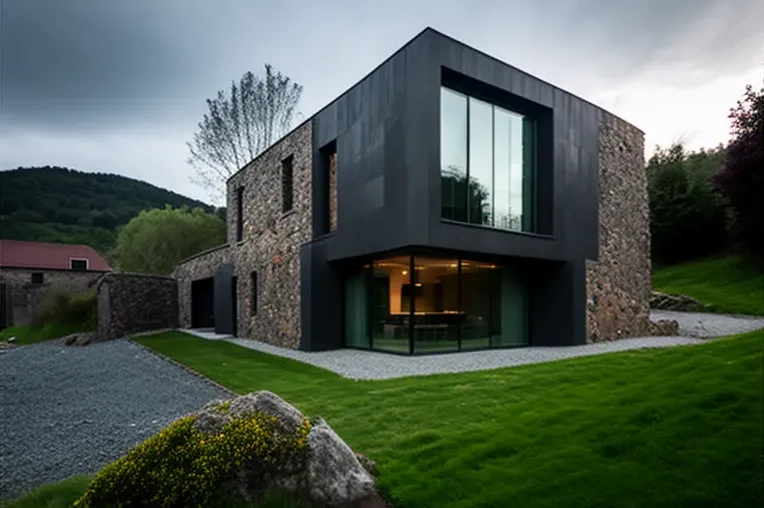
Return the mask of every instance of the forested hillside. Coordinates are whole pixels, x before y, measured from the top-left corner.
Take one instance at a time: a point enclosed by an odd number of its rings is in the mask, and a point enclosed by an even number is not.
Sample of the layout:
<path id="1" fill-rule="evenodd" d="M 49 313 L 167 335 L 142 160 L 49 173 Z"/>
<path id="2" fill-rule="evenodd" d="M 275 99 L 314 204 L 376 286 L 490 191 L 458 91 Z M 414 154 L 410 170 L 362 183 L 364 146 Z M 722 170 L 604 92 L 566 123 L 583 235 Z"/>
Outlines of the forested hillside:
<path id="1" fill-rule="evenodd" d="M 142 210 L 172 206 L 200 207 L 208 211 L 213 211 L 214 207 L 145 182 L 113 174 L 83 172 L 64 168 L 47 166 L 38 168 L 18 168 L 14 170 L 0 171 L 0 238 L 9 239 L 85 244 L 90 245 L 106 255 L 114 243 L 117 228 L 125 224 Z"/>

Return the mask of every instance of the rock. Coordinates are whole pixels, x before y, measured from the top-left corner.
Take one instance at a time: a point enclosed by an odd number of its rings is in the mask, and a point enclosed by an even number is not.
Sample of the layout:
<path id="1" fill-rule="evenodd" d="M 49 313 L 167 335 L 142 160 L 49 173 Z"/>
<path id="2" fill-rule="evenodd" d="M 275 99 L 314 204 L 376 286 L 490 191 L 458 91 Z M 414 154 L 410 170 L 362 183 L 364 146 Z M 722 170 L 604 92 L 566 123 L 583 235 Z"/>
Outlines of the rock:
<path id="1" fill-rule="evenodd" d="M 308 436 L 310 455 L 307 466 L 309 492 L 312 500 L 331 506 L 350 506 L 357 505 L 365 499 L 375 496 L 374 480 L 364 467 L 350 448 L 333 430 L 323 419 L 319 419 L 313 426 Z"/>
<path id="2" fill-rule="evenodd" d="M 664 293 L 656 291 L 652 291 L 650 299 L 650 307 L 655 309 L 679 311 L 690 312 L 701 312 L 705 310 L 705 306 L 697 300 L 691 297 L 684 295 L 677 295 Z"/>
<path id="3" fill-rule="evenodd" d="M 228 414 L 214 409 L 203 409 L 197 413 L 193 428 L 198 431 L 208 434 L 219 434 L 225 426 L 232 421 L 232 417 Z"/>
<path id="4" fill-rule="evenodd" d="M 367 472 L 371 474 L 375 474 L 377 469 L 376 468 L 376 464 L 373 460 L 366 456 L 360 453 L 355 452 L 356 457 L 361 464 Z"/>
<path id="5" fill-rule="evenodd" d="M 70 346 L 84 346 L 89 344 L 95 340 L 95 332 L 83 332 L 79 333 L 75 333 L 64 337 L 62 339 L 65 345 Z"/>
<path id="6" fill-rule="evenodd" d="M 10 343 L 14 342 L 16 339 L 16 337 L 14 336 L 7 338 L 7 342 Z"/>
<path id="7" fill-rule="evenodd" d="M 265 413 L 276 417 L 281 425 L 288 431 L 294 432 L 305 419 L 305 416 L 293 406 L 277 395 L 269 391 L 264 390 L 233 399 L 230 404 L 230 414 L 234 417 L 243 417 L 251 415 L 257 412 Z"/>
<path id="8" fill-rule="evenodd" d="M 649 329 L 649 335 L 656 336 L 675 336 L 679 334 L 679 326 L 677 320 L 658 320 L 656 321 L 650 322 Z"/>

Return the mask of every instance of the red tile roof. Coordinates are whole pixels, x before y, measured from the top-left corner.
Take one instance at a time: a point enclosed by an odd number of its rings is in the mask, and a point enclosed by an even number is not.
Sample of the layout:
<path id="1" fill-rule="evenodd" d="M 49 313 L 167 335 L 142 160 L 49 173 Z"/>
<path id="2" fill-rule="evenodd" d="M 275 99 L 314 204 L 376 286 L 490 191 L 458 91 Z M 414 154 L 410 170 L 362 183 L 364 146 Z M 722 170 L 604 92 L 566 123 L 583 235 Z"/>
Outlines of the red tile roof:
<path id="1" fill-rule="evenodd" d="M 53 243 L 20 241 L 14 240 L 0 240 L 0 267 L 8 267 L 38 269 L 70 269 L 70 258 L 88 259 L 88 271 L 110 271 L 111 269 L 103 257 L 90 246 Z"/>

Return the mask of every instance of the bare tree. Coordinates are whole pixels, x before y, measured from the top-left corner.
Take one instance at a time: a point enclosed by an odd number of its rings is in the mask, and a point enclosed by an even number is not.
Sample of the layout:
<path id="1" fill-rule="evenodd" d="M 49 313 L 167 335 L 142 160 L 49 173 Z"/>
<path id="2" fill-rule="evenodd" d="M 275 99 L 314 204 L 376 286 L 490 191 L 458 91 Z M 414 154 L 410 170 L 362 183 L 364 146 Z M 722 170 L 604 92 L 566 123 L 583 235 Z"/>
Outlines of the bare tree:
<path id="1" fill-rule="evenodd" d="M 218 91 L 216 99 L 207 99 L 208 111 L 200 123 L 192 141 L 187 144 L 190 154 L 187 160 L 196 170 L 196 176 L 192 181 L 208 190 L 212 198 L 218 200 L 225 196 L 225 182 L 230 176 L 281 137 L 291 128 L 293 120 L 300 114 L 296 111 L 304 88 L 266 63 L 264 77 L 256 76 L 251 72 L 244 73 L 238 84 L 232 81 L 230 92 Z"/>

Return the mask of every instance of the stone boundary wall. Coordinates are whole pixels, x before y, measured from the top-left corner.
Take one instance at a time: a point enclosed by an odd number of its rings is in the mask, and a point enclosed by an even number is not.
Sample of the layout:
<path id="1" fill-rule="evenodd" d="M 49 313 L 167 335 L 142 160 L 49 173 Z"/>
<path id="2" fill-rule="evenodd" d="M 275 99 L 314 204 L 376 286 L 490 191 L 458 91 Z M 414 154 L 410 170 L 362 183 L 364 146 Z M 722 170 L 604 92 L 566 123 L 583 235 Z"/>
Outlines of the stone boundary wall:
<path id="1" fill-rule="evenodd" d="M 178 310 L 177 283 L 173 278 L 143 274 L 114 272 L 104 275 L 98 286 L 98 316 L 97 339 L 102 340 L 121 338 L 137 333 L 178 327 Z"/>
<path id="2" fill-rule="evenodd" d="M 644 154 L 644 133 L 630 124 L 604 111 L 600 127 L 598 160 L 599 182 L 599 261 L 587 261 L 587 314 L 588 342 L 595 342 L 633 336 L 648 335 L 650 331 L 649 304 L 651 289 L 651 274 L 649 212 Z"/>

